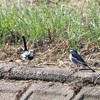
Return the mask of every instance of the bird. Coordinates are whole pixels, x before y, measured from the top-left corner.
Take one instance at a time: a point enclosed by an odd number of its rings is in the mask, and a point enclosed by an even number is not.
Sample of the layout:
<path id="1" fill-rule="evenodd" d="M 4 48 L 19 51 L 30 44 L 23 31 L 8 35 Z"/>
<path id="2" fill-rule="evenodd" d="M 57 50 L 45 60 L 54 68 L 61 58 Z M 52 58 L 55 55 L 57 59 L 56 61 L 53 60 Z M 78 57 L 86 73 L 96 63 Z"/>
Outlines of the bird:
<path id="1" fill-rule="evenodd" d="M 24 45 L 24 51 L 21 55 L 23 60 L 25 61 L 29 61 L 33 59 L 35 55 L 35 52 L 33 50 L 29 50 L 27 49 L 25 36 L 23 35 L 22 37 Z"/>
<path id="2" fill-rule="evenodd" d="M 83 59 L 78 53 L 76 50 L 71 49 L 70 52 L 69 58 L 71 61 L 73 63 L 77 65 L 81 65 L 86 67 L 93 72 L 95 72 L 95 70 L 94 70 L 86 64 L 86 63 Z"/>

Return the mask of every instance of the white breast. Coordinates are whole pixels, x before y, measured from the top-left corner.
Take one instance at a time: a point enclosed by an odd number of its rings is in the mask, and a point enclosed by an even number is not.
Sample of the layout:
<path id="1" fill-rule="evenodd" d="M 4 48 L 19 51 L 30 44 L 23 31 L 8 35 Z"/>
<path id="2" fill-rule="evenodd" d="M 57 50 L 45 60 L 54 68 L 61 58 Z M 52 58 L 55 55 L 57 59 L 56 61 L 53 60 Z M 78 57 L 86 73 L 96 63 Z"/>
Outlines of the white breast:
<path id="1" fill-rule="evenodd" d="M 28 60 L 28 57 L 29 51 L 26 51 L 22 54 L 21 55 L 23 60 Z"/>
<path id="2" fill-rule="evenodd" d="M 70 53 L 69 58 L 71 61 L 72 63 L 72 53 L 71 55 Z"/>

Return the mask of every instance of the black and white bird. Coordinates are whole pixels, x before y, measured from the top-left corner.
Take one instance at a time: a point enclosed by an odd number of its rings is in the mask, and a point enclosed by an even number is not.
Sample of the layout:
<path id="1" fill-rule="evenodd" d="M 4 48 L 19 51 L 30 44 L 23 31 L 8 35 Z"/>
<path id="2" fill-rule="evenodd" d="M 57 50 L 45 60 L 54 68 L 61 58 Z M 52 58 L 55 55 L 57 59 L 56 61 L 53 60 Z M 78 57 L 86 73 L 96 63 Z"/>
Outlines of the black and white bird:
<path id="1" fill-rule="evenodd" d="M 25 36 L 22 36 L 23 41 L 24 45 L 24 50 L 23 54 L 21 54 L 23 60 L 26 61 L 32 60 L 34 58 L 35 54 L 33 50 L 29 50 L 27 49 Z"/>
<path id="2" fill-rule="evenodd" d="M 73 63 L 77 65 L 80 65 L 88 67 L 88 69 L 92 70 L 94 72 L 96 71 L 94 70 L 87 65 L 83 59 L 77 52 L 78 51 L 72 50 L 70 50 L 70 53 L 69 58 L 71 61 Z"/>

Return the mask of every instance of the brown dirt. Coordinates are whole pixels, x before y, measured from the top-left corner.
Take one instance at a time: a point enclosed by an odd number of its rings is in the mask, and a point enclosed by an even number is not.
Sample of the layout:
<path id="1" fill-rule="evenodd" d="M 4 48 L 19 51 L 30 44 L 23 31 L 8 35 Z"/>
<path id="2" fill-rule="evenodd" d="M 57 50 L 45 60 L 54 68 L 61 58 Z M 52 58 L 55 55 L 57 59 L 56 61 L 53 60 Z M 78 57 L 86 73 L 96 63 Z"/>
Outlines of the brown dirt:
<path id="1" fill-rule="evenodd" d="M 37 66 L 40 65 L 56 66 L 59 67 L 71 67 L 72 65 L 72 64 L 69 60 L 69 54 L 67 49 L 68 47 L 68 43 L 69 45 L 68 41 L 61 41 L 61 42 L 57 44 L 53 42 L 48 44 L 46 43 L 38 44 L 38 42 L 36 43 L 27 43 L 29 48 L 30 46 L 31 48 L 31 49 L 35 50 L 36 54 L 35 58 L 29 63 L 32 64 L 33 64 Z M 92 44 L 94 43 L 89 42 L 83 47 L 85 48 L 80 49 L 79 53 L 84 59 L 87 63 L 89 65 L 93 67 L 95 68 L 93 69 L 100 69 L 100 47 L 97 45 Z M 3 62 L 15 62 L 19 64 L 23 64 L 25 63 L 21 60 L 21 56 L 23 44 L 19 45 L 10 45 L 6 44 L 0 53 L 1 57 L 0 55 L 0 61 Z M 35 44 L 35 46 L 33 45 Z"/>

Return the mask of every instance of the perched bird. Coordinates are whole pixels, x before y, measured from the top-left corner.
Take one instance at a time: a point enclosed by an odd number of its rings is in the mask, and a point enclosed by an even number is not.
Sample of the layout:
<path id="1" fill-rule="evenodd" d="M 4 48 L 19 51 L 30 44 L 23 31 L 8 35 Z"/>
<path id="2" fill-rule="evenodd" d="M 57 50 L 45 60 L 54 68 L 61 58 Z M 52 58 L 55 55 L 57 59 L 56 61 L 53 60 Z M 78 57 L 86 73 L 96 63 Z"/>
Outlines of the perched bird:
<path id="1" fill-rule="evenodd" d="M 26 40 L 24 36 L 22 36 L 23 41 L 24 45 L 24 51 L 22 55 L 21 55 L 23 60 L 26 61 L 24 60 L 28 61 L 26 60 L 32 60 L 34 58 L 35 54 L 33 50 L 28 50 L 26 44 Z"/>
<path id="2" fill-rule="evenodd" d="M 94 72 L 96 71 L 94 70 L 87 65 L 83 59 L 77 52 L 78 51 L 72 50 L 70 50 L 70 53 L 69 58 L 73 64 L 74 62 L 75 64 L 84 66 L 88 67 L 88 69 L 92 70 Z"/>

